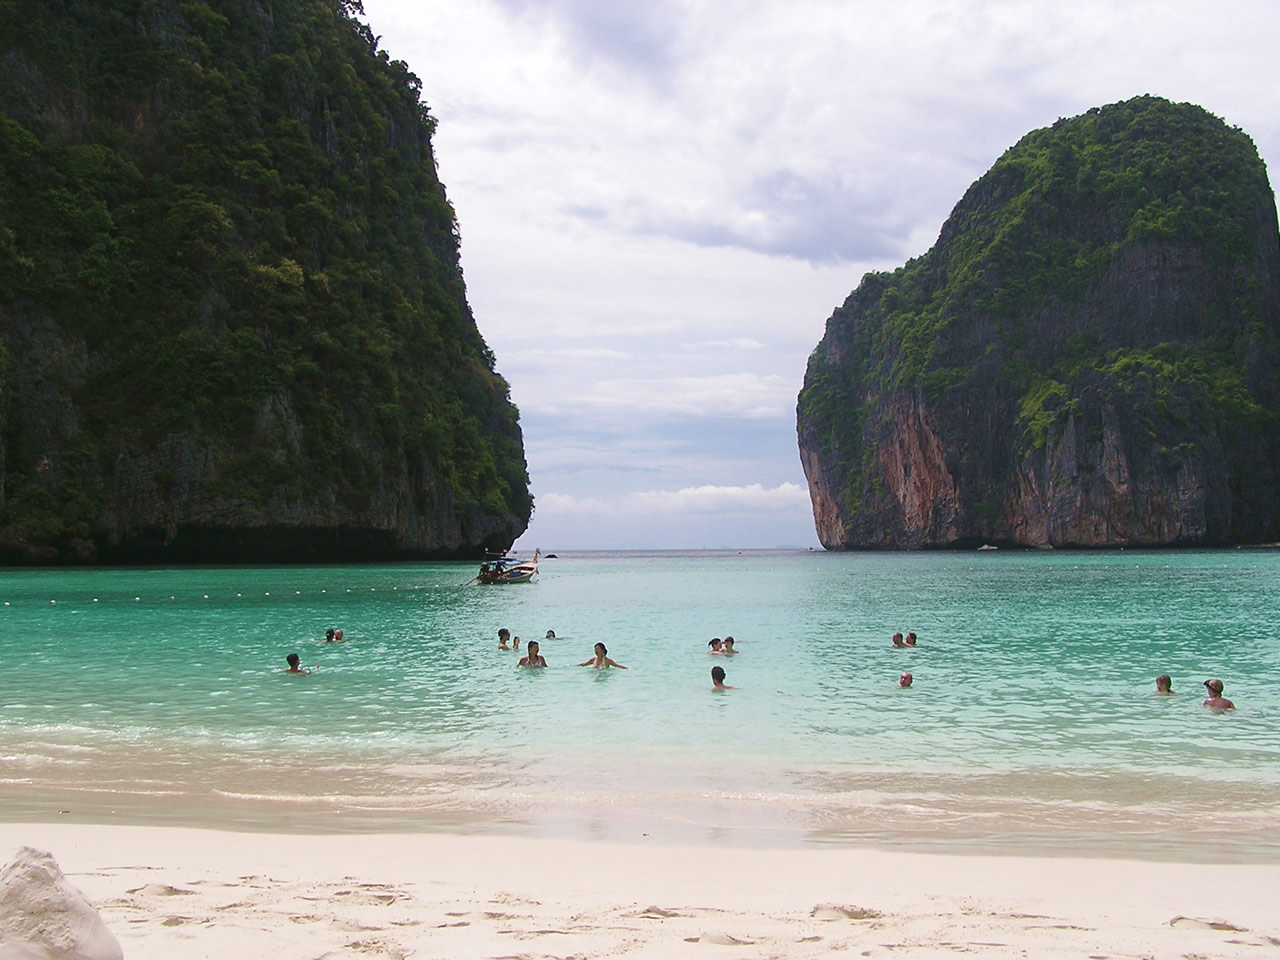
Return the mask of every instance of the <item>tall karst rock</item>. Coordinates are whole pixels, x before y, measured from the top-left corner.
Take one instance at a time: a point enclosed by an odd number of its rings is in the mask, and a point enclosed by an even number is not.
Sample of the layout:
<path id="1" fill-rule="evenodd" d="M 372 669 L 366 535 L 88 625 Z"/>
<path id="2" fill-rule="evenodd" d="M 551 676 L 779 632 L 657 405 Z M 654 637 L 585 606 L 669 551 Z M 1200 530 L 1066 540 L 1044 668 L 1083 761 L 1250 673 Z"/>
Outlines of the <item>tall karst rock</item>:
<path id="1" fill-rule="evenodd" d="M 1271 541 L 1280 538 L 1280 249 L 1274 196 L 1252 140 L 1196 106 L 1142 97 L 1101 108 L 1027 135 L 965 193 L 929 253 L 892 272 L 869 274 L 830 319 L 810 362 L 798 405 L 799 444 L 820 541 L 829 549 L 1010 545 L 1045 546 L 1184 545 Z"/>
<path id="2" fill-rule="evenodd" d="M 436 175 L 430 117 L 414 74 L 382 52 L 356 0 L 3 0 L 0 4 L 0 560 L 21 562 L 310 561 L 454 557 L 507 545 L 526 528 L 532 507 L 518 415 L 465 299 L 455 214 Z"/>

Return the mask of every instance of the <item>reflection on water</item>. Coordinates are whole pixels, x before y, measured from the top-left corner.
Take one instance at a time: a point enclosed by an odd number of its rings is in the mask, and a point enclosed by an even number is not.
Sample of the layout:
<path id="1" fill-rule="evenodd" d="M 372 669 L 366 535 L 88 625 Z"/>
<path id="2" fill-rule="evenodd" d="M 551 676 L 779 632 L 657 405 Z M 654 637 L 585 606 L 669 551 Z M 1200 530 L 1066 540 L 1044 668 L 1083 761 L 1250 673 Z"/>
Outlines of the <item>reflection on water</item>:
<path id="1" fill-rule="evenodd" d="M 441 564 L 362 567 L 8 572 L 0 587 L 0 644 L 7 679 L 0 691 L 0 794 L 8 816 L 114 817 L 288 830 L 431 829 L 446 826 L 751 843 L 886 842 L 1033 851 L 1107 851 L 1146 856 L 1277 858 L 1280 658 L 1266 627 L 1278 621 L 1280 553 L 1262 550 L 1170 553 L 825 555 L 798 552 L 567 555 L 544 564 L 541 582 L 512 588 L 473 587 L 468 566 Z M 550 670 L 518 671 L 515 653 L 496 651 L 497 627 L 540 642 Z M 1207 676 L 1221 676 L 1240 710 L 1222 717 L 1199 707 Z M 598 639 L 631 670 L 599 672 L 577 666 Z M 730 633 L 739 641 L 737 657 L 708 657 L 706 640 Z M 290 650 L 320 670 L 301 678 L 280 673 Z M 920 648 L 892 651 L 888 638 L 895 630 L 918 632 Z M 735 691 L 711 695 L 709 669 L 722 664 Z M 1178 697 L 1152 695 L 1155 674 L 1173 674 Z M 346 644 L 322 642 L 329 626 L 344 628 Z M 916 685 L 901 691 L 894 682 L 908 668 Z"/>

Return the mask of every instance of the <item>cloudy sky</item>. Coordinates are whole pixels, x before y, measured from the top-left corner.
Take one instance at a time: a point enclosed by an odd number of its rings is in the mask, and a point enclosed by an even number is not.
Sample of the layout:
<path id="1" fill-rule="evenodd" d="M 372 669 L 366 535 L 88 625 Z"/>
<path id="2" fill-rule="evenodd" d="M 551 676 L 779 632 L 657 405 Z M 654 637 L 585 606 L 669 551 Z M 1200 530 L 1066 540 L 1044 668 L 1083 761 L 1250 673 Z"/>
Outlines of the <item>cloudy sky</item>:
<path id="1" fill-rule="evenodd" d="M 1274 172 L 1280 157 L 1279 4 L 1269 0 L 1056 3 L 996 0 L 364 0 L 367 21 L 393 59 L 406 60 L 439 124 L 435 141 L 439 170 L 459 217 L 464 271 L 474 314 L 520 409 L 537 511 L 521 549 L 817 546 L 796 444 L 795 403 L 809 353 L 822 336 L 826 319 L 870 269 L 890 269 L 927 250 L 962 192 L 1026 132 L 1095 106 L 1147 93 L 1199 104 L 1250 134 Z"/>

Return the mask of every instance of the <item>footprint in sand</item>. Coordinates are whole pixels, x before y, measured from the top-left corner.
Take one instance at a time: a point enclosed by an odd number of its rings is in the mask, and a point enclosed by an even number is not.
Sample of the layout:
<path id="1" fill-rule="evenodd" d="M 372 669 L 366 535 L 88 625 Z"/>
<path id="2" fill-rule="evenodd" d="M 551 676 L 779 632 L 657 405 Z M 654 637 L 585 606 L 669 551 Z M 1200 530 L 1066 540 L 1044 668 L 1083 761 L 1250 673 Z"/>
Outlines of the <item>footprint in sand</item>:
<path id="1" fill-rule="evenodd" d="M 811 918 L 827 921 L 833 921 L 845 919 L 854 920 L 860 920 L 880 918 L 882 914 L 877 910 L 848 905 L 828 904 L 819 904 L 814 907 L 810 914 Z"/>
<path id="2" fill-rule="evenodd" d="M 1241 933 L 1248 932 L 1247 928 L 1243 928 L 1222 920 L 1206 920 L 1183 916 L 1178 916 L 1169 921 L 1169 926 L 1177 928 L 1204 929 Z"/>
<path id="3" fill-rule="evenodd" d="M 669 909 L 651 905 L 644 910 L 636 914 L 629 914 L 628 916 L 646 919 L 662 919 L 689 916 L 676 910 Z"/>
<path id="4" fill-rule="evenodd" d="M 685 942 L 696 943 L 704 943 L 729 946 L 752 945 L 757 941 L 725 934 L 703 934 L 699 936 L 684 938 Z"/>
<path id="5" fill-rule="evenodd" d="M 195 895 L 196 891 L 188 889 L 178 888 L 171 885 L 154 883 L 126 890 L 127 893 L 136 895 L 140 894 L 150 896 L 184 896 Z"/>

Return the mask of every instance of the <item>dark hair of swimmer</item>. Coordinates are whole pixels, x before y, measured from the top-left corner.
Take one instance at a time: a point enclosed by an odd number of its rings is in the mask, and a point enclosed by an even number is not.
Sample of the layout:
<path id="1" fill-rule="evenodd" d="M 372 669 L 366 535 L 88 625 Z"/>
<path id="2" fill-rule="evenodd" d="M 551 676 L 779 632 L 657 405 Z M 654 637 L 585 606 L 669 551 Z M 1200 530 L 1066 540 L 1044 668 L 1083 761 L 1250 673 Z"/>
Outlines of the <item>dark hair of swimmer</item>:
<path id="1" fill-rule="evenodd" d="M 291 653 L 286 656 L 286 661 L 290 667 L 297 668 L 301 659 L 297 653 Z"/>
<path id="2" fill-rule="evenodd" d="M 509 638 L 511 632 L 506 628 L 500 628 L 498 631 L 499 638 Z"/>
<path id="3" fill-rule="evenodd" d="M 540 648 L 540 643 L 536 640 L 530 640 L 526 645 L 527 652 L 530 657 L 534 656 Z"/>
<path id="4" fill-rule="evenodd" d="M 328 628 L 325 635 L 326 641 L 333 641 L 335 634 L 334 628 Z"/>
<path id="5" fill-rule="evenodd" d="M 722 642 L 720 638 L 716 637 L 709 641 L 708 644 L 709 647 L 714 647 Z"/>
<path id="6" fill-rule="evenodd" d="M 601 642 L 597 642 L 594 646 L 595 651 L 600 655 L 607 655 L 607 649 L 605 645 Z"/>
<path id="7" fill-rule="evenodd" d="M 714 683 L 722 683 L 725 678 L 725 671 L 721 666 L 716 666 L 711 669 L 711 677 Z"/>

